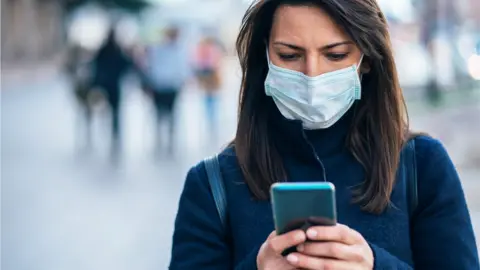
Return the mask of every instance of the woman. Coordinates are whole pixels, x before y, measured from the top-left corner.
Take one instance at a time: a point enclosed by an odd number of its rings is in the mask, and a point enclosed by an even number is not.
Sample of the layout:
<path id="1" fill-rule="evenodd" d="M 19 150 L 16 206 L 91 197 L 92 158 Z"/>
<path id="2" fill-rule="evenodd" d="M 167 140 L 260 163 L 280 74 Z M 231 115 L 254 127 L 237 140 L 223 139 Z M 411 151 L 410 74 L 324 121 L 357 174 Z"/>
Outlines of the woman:
<path id="1" fill-rule="evenodd" d="M 410 216 L 404 182 L 395 179 L 402 149 L 411 136 L 408 130 L 404 101 L 399 85 L 385 18 L 374 0 L 265 0 L 255 4 L 247 11 L 237 42 L 237 48 L 243 73 L 237 134 L 232 144 L 219 157 L 228 203 L 226 228 L 222 227 L 209 186 L 204 164 L 197 165 L 189 171 L 181 198 L 176 220 L 170 269 L 414 269 L 479 269 L 478 255 L 470 218 L 460 181 L 448 154 L 439 142 L 427 136 L 414 137 L 418 183 L 418 204 Z M 339 225 L 331 227 L 313 227 L 306 231 L 295 231 L 279 236 L 275 234 L 268 194 L 271 184 L 280 181 L 328 181 L 335 184 Z M 296 246 L 298 251 L 286 257 L 281 256 L 282 250 Z"/>
<path id="2" fill-rule="evenodd" d="M 214 136 L 211 136 L 212 140 L 216 141 L 216 136 L 217 129 L 215 124 L 217 121 L 217 105 L 219 97 L 218 94 L 221 84 L 220 72 L 222 56 L 222 52 L 216 41 L 213 37 L 206 37 L 198 44 L 195 55 L 195 65 L 197 78 L 200 87 L 205 93 L 204 101 L 206 110 L 206 115 L 209 131 Z"/>

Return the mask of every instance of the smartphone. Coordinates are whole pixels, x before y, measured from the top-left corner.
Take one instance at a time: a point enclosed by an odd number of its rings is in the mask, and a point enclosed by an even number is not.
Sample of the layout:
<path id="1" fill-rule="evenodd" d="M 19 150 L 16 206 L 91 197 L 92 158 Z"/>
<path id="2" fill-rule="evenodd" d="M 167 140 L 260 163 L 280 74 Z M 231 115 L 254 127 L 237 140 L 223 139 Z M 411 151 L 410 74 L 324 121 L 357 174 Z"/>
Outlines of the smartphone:
<path id="1" fill-rule="evenodd" d="M 306 230 L 312 226 L 331 226 L 336 225 L 337 221 L 336 209 L 335 188 L 333 184 L 328 182 L 310 182 L 306 183 L 276 183 L 272 185 L 270 191 L 275 228 L 278 235 L 283 234 L 298 229 Z M 285 251 L 282 255 L 286 255 L 296 250 L 295 247 Z"/>

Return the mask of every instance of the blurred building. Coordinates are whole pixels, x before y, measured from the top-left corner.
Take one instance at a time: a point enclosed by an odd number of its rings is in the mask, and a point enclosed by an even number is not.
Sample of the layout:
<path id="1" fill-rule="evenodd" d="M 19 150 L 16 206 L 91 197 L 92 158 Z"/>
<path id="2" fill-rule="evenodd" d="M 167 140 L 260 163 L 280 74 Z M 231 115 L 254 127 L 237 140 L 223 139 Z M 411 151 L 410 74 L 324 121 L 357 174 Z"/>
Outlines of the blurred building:
<path id="1" fill-rule="evenodd" d="M 44 1 L 34 0 L 1 0 L 1 39 L 2 63 L 11 61 L 28 60 L 41 60 L 49 58 L 61 49 L 63 42 L 63 19 L 64 15 L 62 5 L 62 1 L 56 0 L 48 0 Z"/>
<path id="2" fill-rule="evenodd" d="M 2 63 L 23 61 L 30 62 L 48 60 L 57 55 L 61 52 L 68 38 L 69 17 L 75 9 L 91 2 L 126 10 L 136 12 L 147 6 L 145 0 L 113 0 L 109 1 L 99 0 L 1 0 L 1 39 Z M 94 31 L 95 27 L 90 30 Z"/>

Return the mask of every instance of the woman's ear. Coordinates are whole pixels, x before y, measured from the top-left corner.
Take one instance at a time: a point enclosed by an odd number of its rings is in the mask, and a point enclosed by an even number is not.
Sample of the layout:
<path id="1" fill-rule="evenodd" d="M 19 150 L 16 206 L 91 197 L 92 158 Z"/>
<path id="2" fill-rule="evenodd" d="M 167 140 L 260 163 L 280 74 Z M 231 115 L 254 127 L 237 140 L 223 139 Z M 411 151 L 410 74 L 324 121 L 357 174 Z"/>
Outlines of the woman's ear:
<path id="1" fill-rule="evenodd" d="M 369 63 L 368 59 L 365 59 L 362 63 L 360 67 L 360 73 L 364 74 L 368 74 L 371 70 L 370 61 Z"/>

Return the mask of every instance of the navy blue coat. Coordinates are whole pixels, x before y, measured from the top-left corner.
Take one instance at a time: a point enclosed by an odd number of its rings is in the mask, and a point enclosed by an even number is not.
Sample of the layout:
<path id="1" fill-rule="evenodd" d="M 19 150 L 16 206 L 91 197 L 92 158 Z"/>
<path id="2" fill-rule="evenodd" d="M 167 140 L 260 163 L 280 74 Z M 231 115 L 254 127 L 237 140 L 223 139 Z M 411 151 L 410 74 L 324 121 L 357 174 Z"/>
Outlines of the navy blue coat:
<path id="1" fill-rule="evenodd" d="M 478 254 L 470 217 L 460 180 L 453 164 L 446 151 L 439 141 L 426 136 L 415 138 L 418 182 L 418 205 L 412 217 L 408 213 L 408 205 L 404 182 L 397 180 L 391 197 L 392 205 L 381 215 L 374 215 L 361 210 L 359 205 L 352 203 L 352 187 L 364 182 L 365 170 L 344 145 L 351 121 L 351 111 L 332 127 L 324 130 L 304 131 L 299 122 L 286 120 L 276 111 L 270 124 L 275 131 L 275 139 L 287 171 L 288 181 L 318 181 L 327 180 L 336 186 L 338 222 L 347 225 L 361 233 L 373 250 L 376 269 L 423 269 L 427 270 L 438 269 L 472 270 L 479 269 Z M 228 229 L 223 230 L 210 189 L 204 165 L 200 163 L 188 172 L 175 223 L 170 269 L 193 269 L 197 270 L 218 269 L 256 269 L 256 258 L 260 246 L 274 229 L 271 205 L 269 201 L 254 200 L 245 182 L 236 159 L 234 147 L 230 147 L 220 154 L 220 164 L 226 187 L 228 206 Z M 324 165 L 326 178 L 322 168 L 316 160 L 314 150 Z"/>

